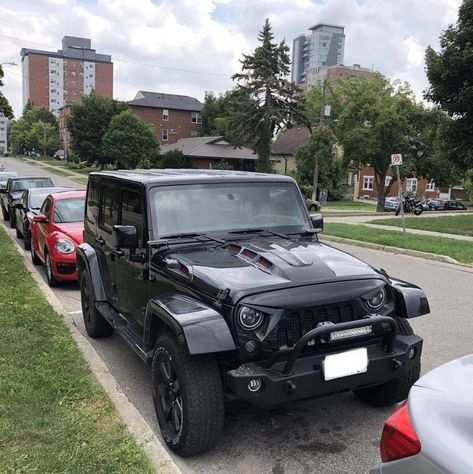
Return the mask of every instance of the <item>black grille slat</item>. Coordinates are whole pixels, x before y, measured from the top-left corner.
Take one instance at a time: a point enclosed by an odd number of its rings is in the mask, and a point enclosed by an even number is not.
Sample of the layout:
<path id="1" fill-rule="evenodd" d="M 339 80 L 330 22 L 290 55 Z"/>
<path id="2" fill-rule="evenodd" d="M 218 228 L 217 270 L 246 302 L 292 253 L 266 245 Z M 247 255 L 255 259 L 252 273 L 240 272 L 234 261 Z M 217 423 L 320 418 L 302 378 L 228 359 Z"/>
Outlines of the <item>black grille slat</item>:
<path id="1" fill-rule="evenodd" d="M 360 318 L 355 316 L 352 304 L 343 304 L 305 309 L 300 311 L 293 311 L 288 314 L 286 321 L 286 327 L 278 329 L 277 333 L 278 343 L 280 348 L 285 347 L 293 347 L 303 335 L 315 328 L 319 323 L 328 321 L 336 324 L 355 320 Z"/>

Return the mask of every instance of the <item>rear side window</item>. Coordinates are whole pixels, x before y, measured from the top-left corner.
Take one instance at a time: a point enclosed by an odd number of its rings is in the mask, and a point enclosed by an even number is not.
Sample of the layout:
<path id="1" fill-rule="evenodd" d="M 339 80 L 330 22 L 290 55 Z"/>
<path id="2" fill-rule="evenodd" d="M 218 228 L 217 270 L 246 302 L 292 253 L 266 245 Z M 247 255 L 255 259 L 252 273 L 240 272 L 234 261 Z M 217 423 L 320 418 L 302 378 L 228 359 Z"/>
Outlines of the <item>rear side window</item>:
<path id="1" fill-rule="evenodd" d="M 96 222 L 98 214 L 99 202 L 99 198 L 98 185 L 96 180 L 89 179 L 87 193 L 86 213 L 85 216 L 86 219 L 93 224 Z"/>
<path id="2" fill-rule="evenodd" d="M 115 186 L 104 186 L 102 189 L 101 201 L 99 217 L 99 225 L 103 228 L 109 232 L 111 232 L 113 226 L 117 221 L 117 209 L 116 190 Z"/>
<path id="3" fill-rule="evenodd" d="M 140 245 L 142 244 L 143 232 L 143 217 L 141 197 L 138 192 L 124 189 L 121 192 L 120 218 L 119 219 L 120 224 L 125 225 L 131 225 L 136 227 Z"/>

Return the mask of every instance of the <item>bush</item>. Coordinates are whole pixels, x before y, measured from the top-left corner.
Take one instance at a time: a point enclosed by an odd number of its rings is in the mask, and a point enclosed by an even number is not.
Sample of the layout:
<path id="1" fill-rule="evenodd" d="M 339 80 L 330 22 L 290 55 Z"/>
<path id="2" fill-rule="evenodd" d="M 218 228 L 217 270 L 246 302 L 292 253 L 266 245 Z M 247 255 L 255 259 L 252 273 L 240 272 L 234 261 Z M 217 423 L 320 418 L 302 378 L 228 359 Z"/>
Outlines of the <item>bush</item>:
<path id="1" fill-rule="evenodd" d="M 192 159 L 186 156 L 178 149 L 168 151 L 161 159 L 160 162 L 160 168 L 170 168 L 174 169 L 187 168 L 192 168 Z"/>

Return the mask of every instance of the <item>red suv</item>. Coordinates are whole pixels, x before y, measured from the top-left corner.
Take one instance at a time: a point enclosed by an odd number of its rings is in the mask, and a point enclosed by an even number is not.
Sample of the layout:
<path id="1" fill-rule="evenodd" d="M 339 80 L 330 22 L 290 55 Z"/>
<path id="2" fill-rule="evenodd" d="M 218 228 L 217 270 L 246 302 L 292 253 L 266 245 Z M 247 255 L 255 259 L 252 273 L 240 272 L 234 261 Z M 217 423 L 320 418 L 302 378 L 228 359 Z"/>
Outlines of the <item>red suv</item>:
<path id="1" fill-rule="evenodd" d="M 31 256 L 34 264 L 45 263 L 47 280 L 50 286 L 57 286 L 58 282 L 77 279 L 76 264 L 76 249 L 83 241 L 85 191 L 71 191 L 49 194 L 43 204 L 38 215 L 33 217 L 33 221 L 31 225 Z"/>

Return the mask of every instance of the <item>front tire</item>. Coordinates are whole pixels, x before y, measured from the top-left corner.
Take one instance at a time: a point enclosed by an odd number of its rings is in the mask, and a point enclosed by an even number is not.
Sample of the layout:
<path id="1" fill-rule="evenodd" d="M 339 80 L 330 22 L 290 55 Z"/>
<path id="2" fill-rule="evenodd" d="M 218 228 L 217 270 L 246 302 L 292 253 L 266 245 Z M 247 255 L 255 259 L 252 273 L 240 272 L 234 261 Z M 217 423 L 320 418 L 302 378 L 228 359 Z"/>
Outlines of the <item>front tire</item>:
<path id="1" fill-rule="evenodd" d="M 10 226 L 12 229 L 16 227 L 16 220 L 14 212 L 14 210 L 10 208 L 9 207 L 10 224 Z"/>
<path id="2" fill-rule="evenodd" d="M 420 356 L 413 361 L 409 370 L 402 376 L 391 380 L 383 384 L 354 391 L 355 395 L 363 401 L 373 406 L 380 407 L 389 406 L 402 401 L 406 399 L 410 389 L 415 382 L 419 379 L 421 367 Z M 396 317 L 395 319 L 398 325 L 399 335 L 410 335 L 414 334 L 409 322 L 405 319 Z"/>
<path id="3" fill-rule="evenodd" d="M 48 284 L 50 287 L 54 287 L 58 286 L 60 282 L 54 277 L 52 269 L 52 264 L 49 252 L 48 253 L 45 249 L 45 261 L 46 275 Z"/>
<path id="4" fill-rule="evenodd" d="M 182 456 L 192 456 L 208 451 L 216 444 L 222 432 L 224 420 L 224 400 L 221 376 L 215 358 L 210 355 L 201 355 L 193 356 L 189 354 L 183 345 L 179 344 L 176 338 L 168 333 L 158 338 L 152 365 L 152 375 L 153 397 L 156 413 L 163 437 L 170 449 Z"/>
<path id="5" fill-rule="evenodd" d="M 114 329 L 95 307 L 96 302 L 91 280 L 87 270 L 84 269 L 81 274 L 80 279 L 81 301 L 84 324 L 88 335 L 93 338 L 100 338 L 107 337 L 113 334 Z"/>

